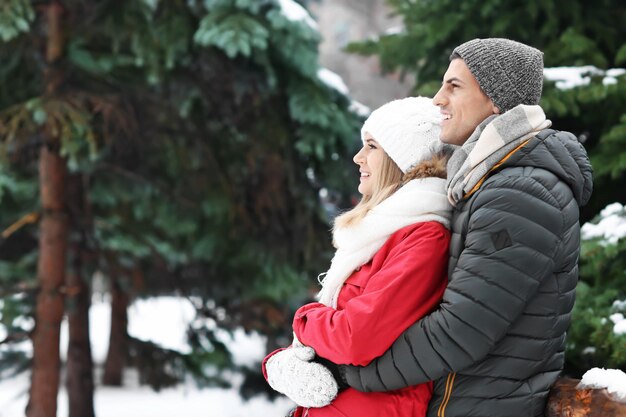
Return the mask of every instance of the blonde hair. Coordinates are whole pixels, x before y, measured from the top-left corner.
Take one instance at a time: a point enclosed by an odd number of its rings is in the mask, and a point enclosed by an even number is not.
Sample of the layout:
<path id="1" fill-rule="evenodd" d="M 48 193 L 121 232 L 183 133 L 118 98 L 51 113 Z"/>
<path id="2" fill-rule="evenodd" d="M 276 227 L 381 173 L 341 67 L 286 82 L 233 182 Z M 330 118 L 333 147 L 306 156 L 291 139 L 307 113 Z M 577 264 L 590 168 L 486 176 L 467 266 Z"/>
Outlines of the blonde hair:
<path id="1" fill-rule="evenodd" d="M 333 229 L 352 226 L 361 221 L 367 214 L 371 210 L 394 193 L 403 185 L 414 179 L 433 177 L 446 179 L 446 167 L 450 154 L 448 151 L 442 151 L 437 153 L 433 154 L 431 158 L 420 162 L 415 166 L 411 168 L 404 174 L 393 160 L 385 152 L 381 168 L 381 175 L 377 176 L 376 181 L 373 186 L 373 193 L 370 195 L 364 195 L 360 201 L 355 207 L 339 216 L 335 220 Z"/>

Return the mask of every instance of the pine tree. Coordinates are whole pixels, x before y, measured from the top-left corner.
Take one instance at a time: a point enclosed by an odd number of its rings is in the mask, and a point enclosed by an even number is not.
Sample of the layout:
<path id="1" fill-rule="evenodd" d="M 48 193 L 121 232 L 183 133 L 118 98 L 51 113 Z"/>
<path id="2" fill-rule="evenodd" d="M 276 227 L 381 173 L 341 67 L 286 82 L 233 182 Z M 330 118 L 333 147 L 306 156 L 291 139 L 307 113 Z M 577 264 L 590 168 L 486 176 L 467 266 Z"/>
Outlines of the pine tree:
<path id="1" fill-rule="evenodd" d="M 0 229 L 16 229 L 10 239 L 44 238 L 47 204 L 20 197 L 20 187 L 38 187 L 43 193 L 48 175 L 37 177 L 36 148 L 52 154 L 66 176 L 59 183 L 66 187 L 59 209 L 72 213 L 63 245 L 55 244 L 57 266 L 48 270 L 68 277 L 64 283 L 54 282 L 58 301 L 66 293 L 68 314 L 82 314 L 73 349 L 85 344 L 85 301 L 89 285 L 85 280 L 97 272 L 117 281 L 120 289 L 139 288 L 141 297 L 181 292 L 194 302 L 200 316 L 212 319 L 218 328 L 257 327 L 253 312 L 285 309 L 284 300 L 305 296 L 306 283 L 327 264 L 330 251 L 326 220 L 317 193 L 322 186 L 342 187 L 348 152 L 353 148 L 359 120 L 349 109 L 350 100 L 319 79 L 317 57 L 318 32 L 304 20 L 290 20 L 281 8 L 281 3 L 273 0 L 135 1 L 62 1 L 63 46 L 50 62 L 49 70 L 42 70 L 39 45 L 51 35 L 43 13 L 62 4 L 57 1 L 35 8 L 33 1 L 11 0 L 0 8 L 0 83 L 14 86 L 14 91 L 0 90 L 0 148 L 4 157 L 0 171 Z M 190 372 L 207 383 L 224 383 L 219 374 L 207 373 L 208 362 L 220 368 L 232 366 L 227 349 L 216 336 L 216 327 L 198 326 L 188 331 L 193 352 L 185 355 L 127 338 L 130 364 L 153 358 L 154 367 L 141 378 L 159 388 Z M 33 270 L 32 257 L 42 263 L 42 251 L 25 244 L 24 249 L 10 257 L 0 256 L 10 286 L 20 291 L 18 281 Z M 31 394 L 29 415 L 54 415 L 57 385 L 50 384 L 46 402 Z M 48 354 L 58 382 L 58 341 L 51 337 Z M 89 383 L 71 384 L 70 397 L 91 396 Z M 38 226 L 17 221 L 30 212 L 41 213 Z M 265 320 L 267 332 L 277 332 L 283 324 Z M 62 311 L 57 307 L 54 326 L 56 334 Z M 84 382 L 93 376 L 81 371 L 76 374 Z M 36 329 L 42 329 L 42 316 L 37 316 Z M 49 137 L 57 138 L 56 146 L 49 146 Z M 85 351 L 68 359 L 85 358 Z M 25 300 L 23 311 L 34 307 Z M 44 286 L 38 283 L 39 294 L 44 294 Z M 72 369 L 86 369 L 84 362 Z M 72 249 L 67 259 L 65 245 Z"/>

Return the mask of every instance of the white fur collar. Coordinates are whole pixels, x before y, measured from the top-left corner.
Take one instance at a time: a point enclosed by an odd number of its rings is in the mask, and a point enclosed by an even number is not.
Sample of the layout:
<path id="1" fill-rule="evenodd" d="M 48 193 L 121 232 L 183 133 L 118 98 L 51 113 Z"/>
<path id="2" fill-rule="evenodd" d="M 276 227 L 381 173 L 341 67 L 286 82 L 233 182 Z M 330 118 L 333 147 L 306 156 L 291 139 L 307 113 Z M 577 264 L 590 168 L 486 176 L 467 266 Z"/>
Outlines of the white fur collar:
<path id="1" fill-rule="evenodd" d="M 399 229 L 412 224 L 429 221 L 438 221 L 448 228 L 452 208 L 447 199 L 445 188 L 446 180 L 438 178 L 425 178 L 410 181 L 373 209 L 357 224 L 350 227 L 336 229 L 333 235 L 333 241 L 337 250 L 322 284 L 322 288 L 318 296 L 321 303 L 336 308 L 338 295 L 345 281 L 355 269 L 369 262 L 390 236 Z"/>

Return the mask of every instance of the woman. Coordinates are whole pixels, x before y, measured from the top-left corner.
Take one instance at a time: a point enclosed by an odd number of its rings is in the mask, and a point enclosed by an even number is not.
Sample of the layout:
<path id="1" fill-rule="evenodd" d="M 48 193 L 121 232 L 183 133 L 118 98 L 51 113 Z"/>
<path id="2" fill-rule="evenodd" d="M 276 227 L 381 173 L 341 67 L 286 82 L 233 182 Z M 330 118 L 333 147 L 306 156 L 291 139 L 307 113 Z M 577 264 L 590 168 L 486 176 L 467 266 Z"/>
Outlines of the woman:
<path id="1" fill-rule="evenodd" d="M 361 132 L 363 147 L 353 158 L 360 171 L 359 191 L 363 197 L 358 205 L 336 219 L 333 232 L 333 242 L 337 250 L 323 281 L 318 303 L 307 304 L 296 312 L 293 323 L 294 345 L 299 342 L 314 349 L 319 356 L 338 364 L 365 365 L 386 351 L 405 329 L 437 306 L 445 288 L 449 235 L 448 227 L 451 210 L 445 191 L 445 168 L 447 159 L 439 149 L 440 113 L 429 98 L 418 97 L 393 101 L 374 111 L 366 121 Z M 341 391 L 330 405 L 320 408 L 297 407 L 294 416 L 425 416 L 433 385 L 428 383 L 390 392 L 362 393 L 351 388 Z M 315 391 L 316 378 L 311 374 L 288 373 L 284 359 L 292 356 L 288 349 L 270 354 L 264 362 L 264 371 L 271 386 L 282 392 L 281 386 L 288 386 L 298 380 L 310 378 L 310 390 Z"/>

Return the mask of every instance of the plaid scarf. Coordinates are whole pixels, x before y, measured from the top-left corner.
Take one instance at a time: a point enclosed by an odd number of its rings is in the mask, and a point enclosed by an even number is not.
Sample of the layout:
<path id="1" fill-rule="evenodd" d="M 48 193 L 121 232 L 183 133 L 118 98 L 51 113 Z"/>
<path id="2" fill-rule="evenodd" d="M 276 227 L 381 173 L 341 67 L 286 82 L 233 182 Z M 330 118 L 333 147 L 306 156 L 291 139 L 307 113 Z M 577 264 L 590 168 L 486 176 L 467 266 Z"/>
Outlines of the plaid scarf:
<path id="1" fill-rule="evenodd" d="M 449 202 L 454 206 L 479 184 L 493 168 L 509 154 L 539 132 L 551 126 L 551 121 L 547 119 L 541 107 L 537 105 L 519 105 L 501 115 L 492 115 L 482 122 L 463 145 L 455 150 L 447 165 L 448 173 L 447 189 Z"/>

